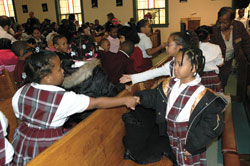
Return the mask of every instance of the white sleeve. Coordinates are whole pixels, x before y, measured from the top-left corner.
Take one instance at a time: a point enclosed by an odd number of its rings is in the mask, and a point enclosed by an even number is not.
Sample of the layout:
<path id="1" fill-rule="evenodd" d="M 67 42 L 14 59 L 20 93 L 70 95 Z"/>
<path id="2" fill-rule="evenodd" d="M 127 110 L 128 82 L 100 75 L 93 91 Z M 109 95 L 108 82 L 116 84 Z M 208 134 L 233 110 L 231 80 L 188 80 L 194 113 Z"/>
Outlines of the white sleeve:
<path id="1" fill-rule="evenodd" d="M 12 161 L 14 152 L 14 150 L 12 146 L 8 140 L 9 139 L 5 138 L 5 159 L 5 164 L 10 163 L 8 162 Z M 2 127 L 4 135 L 6 138 L 7 134 L 8 120 L 2 112 L 0 110 L 0 120 Z"/>
<path id="2" fill-rule="evenodd" d="M 144 46 L 145 50 L 153 48 L 152 47 L 152 42 L 149 37 L 145 37 L 144 40 L 143 44 L 144 42 Z"/>
<path id="3" fill-rule="evenodd" d="M 57 111 L 53 119 L 53 121 L 61 120 L 62 119 L 66 118 L 71 115 L 73 114 L 82 112 L 88 108 L 90 100 L 90 97 L 82 94 L 77 94 L 71 91 L 72 92 L 65 92 L 59 106 Z"/>
<path id="4" fill-rule="evenodd" d="M 19 97 L 21 92 L 23 88 L 23 87 L 17 90 L 19 91 L 16 92 L 12 98 L 12 105 L 16 118 L 19 118 L 18 103 Z"/>
<path id="5" fill-rule="evenodd" d="M 131 75 L 132 84 L 137 84 L 135 83 L 142 82 L 148 80 L 153 79 L 160 76 L 165 76 L 170 75 L 170 62 L 172 61 L 170 61 L 168 62 L 161 67 L 150 70 L 145 71 L 145 72 L 134 74 Z"/>
<path id="6" fill-rule="evenodd" d="M 224 60 L 224 58 L 222 56 L 222 52 L 219 46 L 217 48 L 217 51 L 218 49 L 217 54 L 216 65 L 218 66 L 223 64 Z"/>

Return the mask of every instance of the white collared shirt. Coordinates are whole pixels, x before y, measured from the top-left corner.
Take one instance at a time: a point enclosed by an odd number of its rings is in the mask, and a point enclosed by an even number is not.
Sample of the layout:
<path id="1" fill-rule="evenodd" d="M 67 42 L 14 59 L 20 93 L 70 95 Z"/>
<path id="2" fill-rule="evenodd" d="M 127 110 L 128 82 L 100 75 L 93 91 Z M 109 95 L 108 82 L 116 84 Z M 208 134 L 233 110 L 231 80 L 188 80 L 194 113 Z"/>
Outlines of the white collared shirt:
<path id="1" fill-rule="evenodd" d="M 143 54 L 143 58 L 152 58 L 152 56 L 148 55 L 146 51 L 147 49 L 151 49 L 152 47 L 152 42 L 148 36 L 146 34 L 142 33 L 138 33 L 139 37 L 140 37 L 140 41 L 138 45 L 141 50 Z"/>
<path id="2" fill-rule="evenodd" d="M 6 137 L 8 133 L 7 132 L 8 124 L 8 120 L 2 112 L 0 110 L 0 122 L 2 126 L 3 133 L 5 137 L 5 164 L 6 164 L 12 161 L 13 158 L 14 150 L 12 146 Z"/>
<path id="3" fill-rule="evenodd" d="M 11 40 L 11 43 L 15 42 L 16 40 L 13 36 L 8 33 L 0 26 L 0 38 L 6 38 Z"/>
<path id="4" fill-rule="evenodd" d="M 77 113 L 84 112 L 82 111 L 86 110 L 89 105 L 90 99 L 88 96 L 81 94 L 75 94 L 77 93 L 70 91 L 71 92 L 67 92 L 69 91 L 65 92 L 52 121 L 51 123 L 51 127 L 59 127 L 63 125 L 70 115 Z M 31 87 L 32 85 L 34 88 L 46 90 L 51 91 L 65 91 L 64 89 L 57 86 L 51 85 L 39 84 L 35 83 L 31 83 Z M 12 99 L 12 104 L 16 117 L 19 118 L 18 102 L 20 94 L 23 88 L 23 87 L 16 92 Z"/>
<path id="5" fill-rule="evenodd" d="M 173 105 L 178 97 L 181 93 L 187 86 L 191 86 L 199 84 L 201 80 L 200 76 L 197 73 L 197 75 L 193 81 L 180 85 L 180 79 L 176 78 L 175 79 L 176 83 L 175 83 L 168 99 L 166 116 L 165 118 L 167 119 L 168 114 L 173 106 Z M 196 90 L 192 95 L 186 104 L 183 109 L 179 114 L 176 120 L 176 122 L 185 122 L 189 121 L 192 105 L 193 105 L 196 99 L 196 98 L 205 88 L 202 84 L 201 86 L 196 89 Z"/>
<path id="6" fill-rule="evenodd" d="M 220 48 L 219 45 L 214 44 L 207 42 L 200 42 L 200 44 L 199 44 L 201 51 L 202 49 L 203 57 L 204 55 L 206 60 L 205 63 L 204 71 L 215 71 L 218 75 L 219 73 L 219 69 L 220 68 L 216 67 L 222 64 L 223 64 L 224 60 L 223 56 L 222 58 L 222 53 Z"/>
<path id="7" fill-rule="evenodd" d="M 142 82 L 148 80 L 153 79 L 160 76 L 170 76 L 171 73 L 170 68 L 170 62 L 175 60 L 175 57 L 172 57 L 174 58 L 170 61 L 166 63 L 162 66 L 158 68 L 153 69 L 145 71 L 145 72 L 134 74 L 131 75 L 132 84 L 137 84 L 135 83 Z M 173 78 L 174 76 L 174 70 L 173 72 Z"/>

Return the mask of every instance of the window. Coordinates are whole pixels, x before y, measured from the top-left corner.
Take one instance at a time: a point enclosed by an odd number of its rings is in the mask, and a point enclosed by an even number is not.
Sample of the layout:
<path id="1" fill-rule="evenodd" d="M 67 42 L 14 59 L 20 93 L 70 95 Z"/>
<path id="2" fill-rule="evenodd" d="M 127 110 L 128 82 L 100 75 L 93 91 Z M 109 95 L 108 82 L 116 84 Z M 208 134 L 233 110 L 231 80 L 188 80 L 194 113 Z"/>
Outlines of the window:
<path id="1" fill-rule="evenodd" d="M 168 10 L 167 1 L 169 0 L 134 0 L 134 8 L 135 10 L 134 15 L 137 21 L 138 21 L 144 18 L 148 19 L 153 26 L 167 26 L 168 24 L 168 13 L 167 15 Z"/>
<path id="2" fill-rule="evenodd" d="M 82 15 L 81 0 L 59 0 L 59 4 L 58 2 L 59 8 L 59 17 L 60 21 L 63 19 L 68 19 L 68 16 L 71 14 L 75 14 L 75 17 L 78 22 L 79 20 L 79 24 L 81 25 L 83 21 L 82 20 L 83 16 L 82 18 Z"/>
<path id="3" fill-rule="evenodd" d="M 15 17 L 15 15 L 13 5 L 12 0 L 1 0 L 0 3 L 0 15 L 5 15 L 9 17 Z"/>

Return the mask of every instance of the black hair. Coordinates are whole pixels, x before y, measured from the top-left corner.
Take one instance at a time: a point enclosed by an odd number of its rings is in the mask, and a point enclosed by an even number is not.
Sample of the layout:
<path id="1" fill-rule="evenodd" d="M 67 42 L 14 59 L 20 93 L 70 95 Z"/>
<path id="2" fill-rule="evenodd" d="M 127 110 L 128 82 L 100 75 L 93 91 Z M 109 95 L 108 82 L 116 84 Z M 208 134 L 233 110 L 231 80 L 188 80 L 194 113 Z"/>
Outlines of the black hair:
<path id="1" fill-rule="evenodd" d="M 74 14 L 70 14 L 69 16 L 69 20 L 70 20 L 74 21 L 75 19 L 75 15 Z"/>
<path id="2" fill-rule="evenodd" d="M 192 48 L 197 47 L 198 49 L 199 45 L 199 40 L 197 34 L 193 31 L 187 31 L 183 32 L 175 32 L 171 34 L 170 33 L 170 37 L 173 37 L 173 39 L 177 45 L 180 45 L 184 47 L 182 48 Z"/>
<path id="3" fill-rule="evenodd" d="M 125 40 L 129 40 L 133 42 L 135 44 L 139 43 L 140 41 L 140 39 L 137 32 L 136 33 L 136 29 L 131 27 L 125 26 L 123 26 L 123 27 L 119 29 L 118 34 L 118 36 L 122 36 L 121 35 L 125 37 Z"/>
<path id="4" fill-rule="evenodd" d="M 106 38 L 102 38 L 99 43 L 100 47 L 105 41 L 108 41 L 108 39 Z"/>
<path id="5" fill-rule="evenodd" d="M 0 26 L 4 28 L 6 25 L 10 26 L 11 24 L 11 19 L 9 17 L 5 16 L 0 16 Z"/>
<path id="6" fill-rule="evenodd" d="M 12 46 L 11 41 L 10 39 L 4 38 L 0 38 L 0 49 L 11 49 Z"/>
<path id="7" fill-rule="evenodd" d="M 27 41 L 27 43 L 32 44 L 36 44 L 36 42 L 34 38 L 29 38 Z"/>
<path id="8" fill-rule="evenodd" d="M 235 10 L 233 8 L 229 7 L 223 7 L 219 10 L 218 14 L 218 18 L 225 15 L 225 14 L 229 13 L 230 15 L 230 20 L 234 20 L 235 18 Z"/>
<path id="9" fill-rule="evenodd" d="M 58 44 L 58 40 L 62 38 L 67 38 L 65 36 L 61 35 L 58 35 L 54 36 L 52 43 L 53 41 L 53 45 Z"/>
<path id="10" fill-rule="evenodd" d="M 71 46 L 73 51 L 76 51 L 78 58 L 78 59 L 82 59 L 84 58 L 89 59 L 87 58 L 92 58 L 93 54 L 92 56 L 91 54 L 94 49 L 96 52 L 96 46 L 92 38 L 87 35 L 81 35 L 73 41 Z"/>
<path id="11" fill-rule="evenodd" d="M 211 27 L 209 26 L 203 25 L 199 27 L 195 30 L 195 31 L 200 41 L 205 41 L 208 37 L 213 32 Z"/>
<path id="12" fill-rule="evenodd" d="M 41 51 L 37 53 L 34 53 L 26 59 L 25 64 L 24 71 L 26 74 L 29 81 L 37 83 L 40 83 L 41 80 L 50 73 L 53 67 L 53 66 L 50 61 L 52 57 L 56 57 L 57 55 L 56 53 L 49 51 Z"/>
<path id="13" fill-rule="evenodd" d="M 24 55 L 20 55 L 20 51 L 22 50 L 26 50 L 28 47 L 28 42 L 24 41 L 15 41 L 12 45 L 11 49 L 14 54 L 19 57 L 22 56 Z"/>
<path id="14" fill-rule="evenodd" d="M 134 43 L 132 41 L 128 40 L 127 40 L 120 45 L 122 46 L 120 46 L 122 51 L 123 51 L 130 56 L 133 52 L 134 50 Z"/>
<path id="15" fill-rule="evenodd" d="M 114 18 L 114 14 L 112 13 L 108 13 L 107 16 L 108 17 L 112 20 Z"/>
<path id="16" fill-rule="evenodd" d="M 203 51 L 198 48 L 182 48 L 184 49 L 180 49 L 179 52 L 182 52 L 182 56 L 181 65 L 183 64 L 183 60 L 185 55 L 187 55 L 188 59 L 190 62 L 192 66 L 191 70 L 193 70 L 193 67 L 195 67 L 195 75 L 194 75 L 195 77 L 198 73 L 201 77 L 204 69 L 205 63 L 205 58 L 202 53 L 202 52 Z"/>
<path id="17" fill-rule="evenodd" d="M 38 30 L 40 33 L 41 31 L 39 27 L 34 27 L 32 30 L 32 35 L 34 31 L 34 30 Z"/>
<path id="18" fill-rule="evenodd" d="M 149 21 L 145 19 L 143 19 L 141 20 L 137 23 L 137 32 L 141 33 L 139 32 L 141 32 L 141 28 L 146 26 L 146 23 Z"/>
<path id="19" fill-rule="evenodd" d="M 105 31 L 110 32 L 114 29 L 117 28 L 119 29 L 118 26 L 116 26 L 112 24 L 108 24 L 107 26 L 107 30 Z"/>

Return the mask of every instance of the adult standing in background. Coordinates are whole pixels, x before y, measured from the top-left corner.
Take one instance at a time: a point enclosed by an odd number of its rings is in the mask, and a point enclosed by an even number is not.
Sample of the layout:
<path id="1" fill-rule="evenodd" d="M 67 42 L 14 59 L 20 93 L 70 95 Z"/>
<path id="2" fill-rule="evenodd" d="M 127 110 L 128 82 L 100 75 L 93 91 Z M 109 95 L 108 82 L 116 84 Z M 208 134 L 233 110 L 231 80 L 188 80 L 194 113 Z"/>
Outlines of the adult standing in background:
<path id="1" fill-rule="evenodd" d="M 34 12 L 32 11 L 30 12 L 29 13 L 29 18 L 27 20 L 28 32 L 29 30 L 28 34 L 31 34 L 34 27 L 35 26 L 40 28 L 40 23 L 39 19 L 34 16 Z"/>
<path id="2" fill-rule="evenodd" d="M 241 22 L 234 20 L 235 18 L 235 11 L 230 7 L 223 7 L 219 10 L 218 14 L 218 18 L 216 23 L 217 24 L 212 27 L 213 31 L 213 34 L 211 34 L 211 38 L 210 42 L 219 45 L 221 49 L 223 58 L 224 58 L 224 65 L 220 68 L 219 77 L 221 81 L 222 87 L 224 89 L 227 83 L 227 81 L 232 70 L 232 64 L 234 57 L 236 60 L 236 65 L 240 56 L 246 56 L 249 62 L 250 60 L 250 37 L 244 26 Z"/>
<path id="3" fill-rule="evenodd" d="M 8 33 L 8 31 L 11 25 L 11 21 L 9 17 L 5 16 L 0 16 L 0 38 L 6 38 L 11 40 L 11 44 L 12 43 L 15 41 L 17 40 L 12 36 L 12 35 Z"/>
<path id="4" fill-rule="evenodd" d="M 245 12 L 243 8 L 238 10 L 238 15 L 239 15 L 237 19 L 236 17 L 236 20 L 242 22 L 244 25 L 247 31 L 249 30 L 249 20 L 248 19 L 244 17 L 244 12 Z"/>

